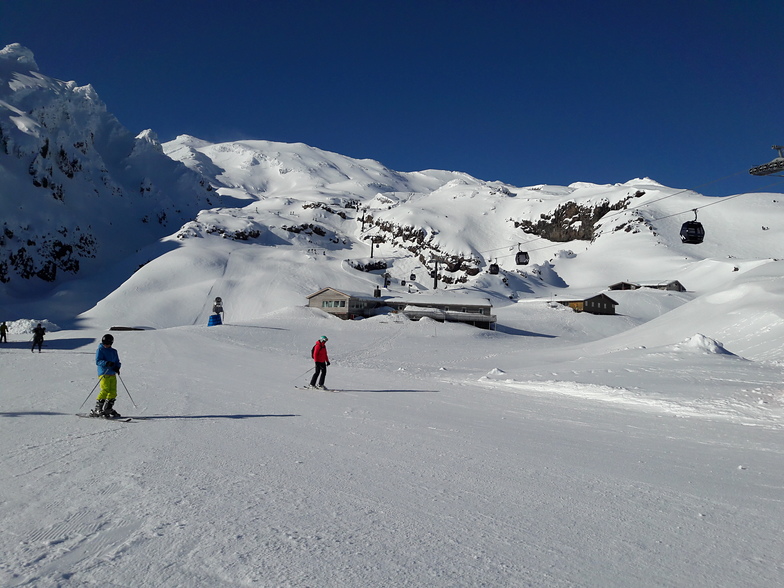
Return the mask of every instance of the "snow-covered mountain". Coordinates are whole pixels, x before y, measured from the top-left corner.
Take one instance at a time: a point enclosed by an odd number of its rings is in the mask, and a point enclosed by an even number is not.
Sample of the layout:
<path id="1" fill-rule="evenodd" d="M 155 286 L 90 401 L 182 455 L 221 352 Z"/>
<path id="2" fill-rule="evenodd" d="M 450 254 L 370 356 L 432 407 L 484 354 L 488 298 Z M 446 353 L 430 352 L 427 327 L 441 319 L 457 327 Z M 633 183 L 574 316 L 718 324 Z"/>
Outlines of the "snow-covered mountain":
<path id="1" fill-rule="evenodd" d="M 4 296 L 34 296 L 51 290 L 52 286 L 73 278 L 92 275 L 124 259 L 140 248 L 174 231 L 210 203 L 210 187 L 204 184 L 200 176 L 165 156 L 153 132 L 147 131 L 135 137 L 109 112 L 92 87 L 57 80 L 40 73 L 31 51 L 15 43 L 0 50 L 0 201 L 3 227 L 0 236 L 0 279 Z"/>
<path id="2" fill-rule="evenodd" d="M 254 140 L 213 144 L 185 134 L 161 146 L 151 130 L 134 137 L 109 113 L 92 88 L 55 80 L 39 73 L 31 51 L 14 44 L 0 52 L 0 168 L 4 231 L 0 238 L 0 294 L 8 309 L 24 318 L 43 304 L 60 322 L 81 313 L 81 320 L 158 327 L 203 324 L 214 296 L 222 296 L 233 321 L 241 321 L 305 302 L 305 296 L 325 286 L 369 292 L 388 281 L 387 293 L 426 296 L 447 287 L 453 295 L 481 293 L 499 307 L 530 299 L 594 294 L 621 280 L 636 282 L 680 281 L 693 296 L 736 287 L 747 273 L 784 256 L 779 230 L 784 220 L 784 198 L 776 194 L 752 194 L 718 199 L 668 187 L 646 178 L 610 185 L 587 184 L 513 186 L 452 171 L 397 172 L 374 160 L 358 160 L 305 145 Z M 702 245 L 681 244 L 679 228 L 696 210 L 708 233 Z M 644 304 L 632 313 L 638 321 L 654 318 Z M 518 251 L 530 254 L 530 264 L 516 264 Z M 618 308 L 625 315 L 633 303 Z"/>
<path id="3" fill-rule="evenodd" d="M 389 276 L 388 294 L 434 295 L 432 272 L 438 267 L 438 289 L 447 288 L 452 295 L 481 293 L 499 307 L 536 299 L 594 294 L 621 280 L 646 283 L 679 280 L 689 291 L 688 298 L 737 286 L 750 272 L 784 255 L 774 227 L 782 225 L 784 199 L 774 194 L 751 194 L 720 200 L 666 187 L 646 178 L 620 184 L 518 187 L 480 180 L 463 173 L 431 170 L 411 173 L 393 172 L 376 161 L 359 161 L 304 145 L 249 141 L 215 144 L 184 136 L 163 145 L 166 153 L 202 174 L 215 189 L 224 206 L 203 211 L 168 240 L 173 250 L 153 259 L 84 316 L 108 323 L 120 316 L 134 324 L 155 326 L 205 323 L 213 296 L 222 296 L 233 320 L 247 320 L 306 301 L 304 297 L 325 286 L 370 293 Z M 673 309 L 672 300 L 639 304 L 642 294 L 612 293 L 621 303 L 618 311 L 643 322 Z M 682 223 L 693 218 L 695 207 L 708 235 L 701 245 L 683 245 L 678 233 Z M 530 264 L 516 265 L 516 252 L 529 252 Z M 488 271 L 492 263 L 500 267 L 498 275 Z M 724 330 L 734 332 L 731 320 Z M 166 316 L 159 324 L 152 317 Z"/>

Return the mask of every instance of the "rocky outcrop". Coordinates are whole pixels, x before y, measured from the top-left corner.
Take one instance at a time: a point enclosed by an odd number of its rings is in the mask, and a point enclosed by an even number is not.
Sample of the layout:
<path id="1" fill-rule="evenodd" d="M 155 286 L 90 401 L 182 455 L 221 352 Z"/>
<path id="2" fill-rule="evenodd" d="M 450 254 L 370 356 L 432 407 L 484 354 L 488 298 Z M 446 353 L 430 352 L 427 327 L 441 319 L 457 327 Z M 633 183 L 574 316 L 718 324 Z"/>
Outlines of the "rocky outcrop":
<path id="1" fill-rule="evenodd" d="M 406 225 L 400 225 L 384 220 L 366 216 L 365 223 L 370 223 L 377 228 L 373 238 L 379 243 L 388 243 L 396 247 L 407 250 L 417 256 L 422 265 L 433 265 L 433 261 L 438 261 L 439 269 L 439 281 L 448 284 L 468 282 L 468 277 L 477 275 L 480 271 L 481 261 L 476 256 L 457 254 L 445 251 L 437 241 L 437 232 L 429 232 L 422 228 Z"/>
<path id="2" fill-rule="evenodd" d="M 210 204 L 211 186 L 198 174 L 166 156 L 154 132 L 146 131 L 135 137 L 109 113 L 93 88 L 51 78 L 39 73 L 31 52 L 17 44 L 0 49 L 0 178 L 0 206 L 3 231 L 0 237 L 0 282 L 7 283 L 17 280 L 55 282 L 64 274 L 77 274 L 85 271 L 85 259 L 96 260 L 89 265 L 94 271 L 170 233 Z M 91 227 L 81 231 L 77 226 Z"/>
<path id="3" fill-rule="evenodd" d="M 553 242 L 567 242 L 575 240 L 591 241 L 595 238 L 600 222 L 607 213 L 625 209 L 631 200 L 643 196 L 645 192 L 640 190 L 613 204 L 605 199 L 594 206 L 584 205 L 579 205 L 573 201 L 570 201 L 558 206 L 551 214 L 542 213 L 537 221 L 533 221 L 526 219 L 512 220 L 516 229 L 520 228 L 525 232 Z"/>
<path id="4" fill-rule="evenodd" d="M 59 272 L 74 274 L 80 271 L 80 258 L 94 258 L 98 249 L 94 235 L 90 232 L 84 232 L 78 227 L 72 231 L 62 226 L 57 232 L 57 237 L 44 233 L 39 233 L 29 228 L 21 234 L 16 234 L 6 225 L 0 235 L 0 250 L 5 252 L 4 258 L 0 260 L 0 283 L 8 283 L 13 275 L 25 279 L 38 278 L 46 282 L 55 282 Z"/>

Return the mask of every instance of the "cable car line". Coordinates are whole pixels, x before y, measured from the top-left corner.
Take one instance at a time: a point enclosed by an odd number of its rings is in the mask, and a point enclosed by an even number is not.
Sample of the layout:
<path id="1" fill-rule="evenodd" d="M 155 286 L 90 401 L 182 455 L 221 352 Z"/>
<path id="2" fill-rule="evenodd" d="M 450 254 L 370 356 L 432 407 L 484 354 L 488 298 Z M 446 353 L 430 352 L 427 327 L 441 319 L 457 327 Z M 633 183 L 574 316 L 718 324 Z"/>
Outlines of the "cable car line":
<path id="1" fill-rule="evenodd" d="M 600 219 L 605 221 L 626 212 L 631 212 L 678 195 L 688 192 L 695 192 L 700 188 L 729 179 L 744 173 L 749 173 L 745 169 L 694 187 L 681 190 L 654 200 L 645 202 L 639 205 L 611 212 Z M 724 197 L 717 197 L 714 201 L 688 210 L 646 220 L 654 222 L 681 215 L 691 211 L 695 211 L 695 220 L 683 224 L 692 227 L 692 232 L 700 230 L 696 226 L 701 224 L 696 221 L 696 211 L 711 206 L 745 195 L 759 192 L 768 188 L 784 183 L 784 179 L 766 185 L 751 191 Z M 562 243 L 552 243 L 536 248 L 527 247 L 527 253 L 529 253 L 562 246 Z M 483 255 L 505 249 L 510 250 L 513 246 L 506 246 L 476 253 Z M 518 255 L 516 254 L 520 251 L 506 255 L 496 256 L 493 265 L 497 266 L 497 260 Z M 541 240 L 547 240 L 538 236 L 525 243 L 529 244 Z M 518 242 L 518 249 L 522 245 Z"/>
<path id="2" fill-rule="evenodd" d="M 602 221 L 610 220 L 614 217 L 626 212 L 631 212 L 641 208 L 687 192 L 695 192 L 700 188 L 729 179 L 741 174 L 747 173 L 746 168 L 732 174 L 689 188 L 681 190 L 654 200 L 649 201 L 633 207 L 611 212 L 602 217 Z M 487 254 L 506 249 L 511 250 L 511 246 L 507 245 L 499 248 L 475 252 L 483 257 Z M 549 244 L 542 247 L 532 249 L 527 247 L 527 252 L 539 251 L 545 249 L 561 246 L 559 244 Z M 728 197 L 722 197 L 710 205 L 742 195 L 741 194 Z M 539 240 L 546 240 L 542 237 L 537 236 L 525 243 L 527 244 L 533 243 Z M 499 256 L 497 256 L 502 258 L 511 257 L 517 253 Z M 683 212 L 676 214 L 661 218 L 683 214 Z M 518 248 L 522 245 L 518 242 Z M 650 219 L 653 220 L 661 220 L 659 219 Z"/>
<path id="3" fill-rule="evenodd" d="M 676 216 L 682 215 L 693 210 L 700 210 L 704 208 L 718 204 L 722 202 L 746 195 L 756 193 L 767 188 L 784 183 L 784 180 L 780 180 L 766 185 L 759 189 L 730 196 L 722 197 L 713 202 L 708 203 L 688 210 L 656 218 L 648 219 L 651 222 L 662 220 Z"/>

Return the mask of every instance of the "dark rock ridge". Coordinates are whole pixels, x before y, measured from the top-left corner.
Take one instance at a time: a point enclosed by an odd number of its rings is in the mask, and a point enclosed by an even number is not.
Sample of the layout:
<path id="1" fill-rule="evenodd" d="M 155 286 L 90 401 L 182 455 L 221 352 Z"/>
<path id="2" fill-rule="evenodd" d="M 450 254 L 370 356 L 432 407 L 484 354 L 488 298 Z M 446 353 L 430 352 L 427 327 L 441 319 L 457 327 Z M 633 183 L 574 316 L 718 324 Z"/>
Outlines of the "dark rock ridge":
<path id="1" fill-rule="evenodd" d="M 553 242 L 567 242 L 575 240 L 592 241 L 595 237 L 601 221 L 609 212 L 626 209 L 630 201 L 634 198 L 638 198 L 644 195 L 645 191 L 638 191 L 613 204 L 606 199 L 593 206 L 579 205 L 572 200 L 559 206 L 550 214 L 541 214 L 540 219 L 534 221 L 526 219 L 512 220 L 516 229 L 520 228 L 525 232 Z"/>
<path id="2" fill-rule="evenodd" d="M 63 275 L 95 271 L 170 233 L 210 204 L 211 187 L 201 176 L 165 155 L 154 133 L 147 131 L 135 137 L 109 113 L 93 88 L 50 78 L 40 73 L 31 52 L 17 43 L 0 50 L 0 178 L 0 204 L 3 212 L 0 239 L 0 283 L 27 281 L 55 282 Z M 31 292 L 26 285 L 18 291 Z"/>

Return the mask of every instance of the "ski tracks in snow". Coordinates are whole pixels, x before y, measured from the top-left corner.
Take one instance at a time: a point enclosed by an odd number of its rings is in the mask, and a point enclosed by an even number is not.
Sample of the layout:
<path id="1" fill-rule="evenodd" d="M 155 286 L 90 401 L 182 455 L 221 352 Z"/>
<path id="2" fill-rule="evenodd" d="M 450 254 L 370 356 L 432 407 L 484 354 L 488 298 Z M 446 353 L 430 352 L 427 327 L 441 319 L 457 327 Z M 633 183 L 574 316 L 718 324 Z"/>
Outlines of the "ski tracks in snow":
<path id="1" fill-rule="evenodd" d="M 133 497 L 139 495 L 139 486 L 122 466 L 98 477 L 85 462 L 115 460 L 122 465 L 128 433 L 121 427 L 109 427 L 102 430 L 84 434 L 68 434 L 37 445 L 30 445 L 4 459 L 4 468 L 14 472 L 16 492 L 7 498 L 14 503 L 8 510 L 4 523 L 5 542 L 14 541 L 16 545 L 13 549 L 5 549 L 6 558 L 0 565 L 0 583 L 5 586 L 55 586 L 70 582 L 85 583 L 96 581 L 105 586 L 115 586 L 106 563 L 110 563 L 126 550 L 144 524 L 143 516 L 124 506 L 134 502 Z M 106 426 L 108 422 L 83 424 L 82 431 L 96 425 Z M 93 569 L 101 569 L 100 578 L 92 575 Z M 37 498 L 28 502 L 28 492 L 33 492 Z M 80 428 L 75 417 L 72 427 Z M 36 521 L 36 526 L 30 526 L 28 521 Z"/>
<path id="2" fill-rule="evenodd" d="M 338 355 L 336 353 L 334 361 L 338 362 L 341 366 L 359 368 L 373 366 L 378 362 L 379 358 L 399 345 L 398 340 L 404 332 L 403 323 L 400 324 L 392 323 L 397 327 L 372 340 L 369 344 L 365 344 L 360 348 L 346 349 L 342 347 Z"/>
<path id="3" fill-rule="evenodd" d="M 519 394 L 530 394 L 538 396 L 550 396 L 559 395 L 616 404 L 639 409 L 656 411 L 684 418 L 708 418 L 735 421 L 742 424 L 757 426 L 773 429 L 784 429 L 784 416 L 781 412 L 757 407 L 750 403 L 743 403 L 732 398 L 709 398 L 693 399 L 658 396 L 627 388 L 576 382 L 547 380 L 537 381 L 524 381 L 492 379 L 485 376 L 475 382 L 480 386 L 494 388 L 503 388 Z"/>

